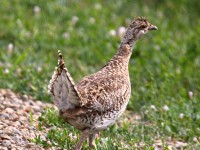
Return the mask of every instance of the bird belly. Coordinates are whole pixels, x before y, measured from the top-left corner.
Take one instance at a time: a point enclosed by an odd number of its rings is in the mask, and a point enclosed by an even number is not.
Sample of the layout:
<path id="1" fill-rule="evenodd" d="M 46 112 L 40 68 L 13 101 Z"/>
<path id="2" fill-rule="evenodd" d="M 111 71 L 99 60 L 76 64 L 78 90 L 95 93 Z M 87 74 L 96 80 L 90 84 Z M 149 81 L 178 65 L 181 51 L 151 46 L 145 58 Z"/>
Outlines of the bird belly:
<path id="1" fill-rule="evenodd" d="M 88 114 L 77 116 L 78 117 L 71 119 L 73 118 L 65 118 L 64 120 L 76 128 L 81 131 L 87 128 L 91 129 L 90 130 L 90 133 L 96 133 L 104 129 L 105 129 L 114 124 L 117 118 L 117 114 L 119 113 L 112 111 L 114 112 L 97 113 L 92 114 Z"/>
<path id="2" fill-rule="evenodd" d="M 65 121 L 76 128 L 81 131 L 87 128 L 91 129 L 90 130 L 90 134 L 96 133 L 100 132 L 100 131 L 105 129 L 114 124 L 116 120 L 120 117 L 126 108 L 128 102 L 129 101 L 125 102 L 119 110 L 113 110 L 102 112 L 96 111 L 89 113 L 82 114 L 77 116 L 73 118 L 65 118 Z"/>

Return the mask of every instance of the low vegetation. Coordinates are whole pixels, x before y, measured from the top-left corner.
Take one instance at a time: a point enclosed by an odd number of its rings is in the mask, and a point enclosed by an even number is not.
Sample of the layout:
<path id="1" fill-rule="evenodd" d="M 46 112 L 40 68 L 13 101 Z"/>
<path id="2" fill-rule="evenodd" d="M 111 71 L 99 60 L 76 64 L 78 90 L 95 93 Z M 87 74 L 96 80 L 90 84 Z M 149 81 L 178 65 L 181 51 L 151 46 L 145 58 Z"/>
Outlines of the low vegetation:
<path id="1" fill-rule="evenodd" d="M 171 1 L 173 0 L 163 1 L 154 0 L 148 1 L 130 1 L 126 0 L 122 1 L 92 1 L 88 0 L 84 1 L 76 1 L 53 0 L 49 1 L 33 0 L 28 1 L 12 0 L 13 1 L 2 0 L 0 3 L 0 12 L 1 16 L 0 31 L 0 88 L 8 88 L 26 94 L 31 95 L 37 99 L 43 101 L 51 102 L 51 99 L 47 92 L 47 86 L 57 61 L 57 50 L 60 49 L 63 53 L 66 65 L 75 81 L 79 81 L 84 76 L 92 73 L 100 69 L 115 53 L 121 38 L 123 29 L 131 19 L 137 16 L 144 16 L 157 26 L 159 30 L 152 32 L 137 42 L 129 66 L 132 88 L 132 95 L 127 109 L 135 114 L 139 114 L 140 119 L 135 122 L 127 121 L 126 117 L 121 118 L 123 123 L 114 125 L 109 129 L 102 132 L 101 137 L 96 141 L 98 149 L 135 149 L 138 147 L 142 149 L 154 149 L 159 142 L 162 149 L 169 149 L 172 142 L 179 141 L 183 143 L 182 148 L 195 149 L 200 148 L 200 55 L 200 42 L 199 38 L 200 32 L 200 20 L 199 15 L 200 4 L 198 0 L 189 1 L 183 0 Z M 33 141 L 46 147 L 55 146 L 68 149 L 74 146 L 77 141 L 77 136 L 80 136 L 79 132 L 75 129 L 65 124 L 58 117 L 57 111 L 53 109 L 46 109 L 43 113 L 39 120 L 39 127 L 47 126 L 51 127 L 47 136 L 47 140 L 42 140 L 39 136 Z M 86 143 L 83 149 L 87 149 Z"/>

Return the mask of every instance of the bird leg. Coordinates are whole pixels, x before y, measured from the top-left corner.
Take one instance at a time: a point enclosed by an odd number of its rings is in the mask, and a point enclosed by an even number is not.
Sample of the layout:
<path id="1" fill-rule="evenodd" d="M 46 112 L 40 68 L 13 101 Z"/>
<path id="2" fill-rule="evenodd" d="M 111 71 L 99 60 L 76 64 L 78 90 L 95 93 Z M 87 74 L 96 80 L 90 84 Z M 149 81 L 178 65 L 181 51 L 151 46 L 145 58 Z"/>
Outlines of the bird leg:
<path id="1" fill-rule="evenodd" d="M 82 135 L 79 141 L 74 150 L 81 150 L 82 146 L 83 143 L 85 139 L 88 135 L 89 131 L 89 129 L 85 129 L 84 131 L 83 129 Z"/>
<path id="2" fill-rule="evenodd" d="M 96 134 L 90 134 L 89 137 L 89 147 L 96 149 L 97 149 L 96 146 L 95 141 L 94 143 L 95 138 L 99 137 L 100 136 L 100 132 Z"/>
<path id="3" fill-rule="evenodd" d="M 89 137 L 89 147 L 96 149 L 96 145 L 94 141 L 95 137 L 96 139 L 96 134 L 90 134 Z"/>

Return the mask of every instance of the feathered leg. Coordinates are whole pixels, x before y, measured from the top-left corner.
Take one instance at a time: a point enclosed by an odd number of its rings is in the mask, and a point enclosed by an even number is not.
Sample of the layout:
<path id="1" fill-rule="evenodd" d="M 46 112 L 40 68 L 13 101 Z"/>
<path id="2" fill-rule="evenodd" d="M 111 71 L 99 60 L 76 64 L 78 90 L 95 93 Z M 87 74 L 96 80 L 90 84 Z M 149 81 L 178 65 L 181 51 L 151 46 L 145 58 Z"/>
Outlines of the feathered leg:
<path id="1" fill-rule="evenodd" d="M 96 145 L 94 141 L 96 137 L 96 134 L 90 134 L 89 137 L 89 147 L 96 149 Z"/>
<path id="2" fill-rule="evenodd" d="M 94 141 L 94 140 L 100 136 L 100 132 L 96 134 L 90 134 L 89 137 L 89 146 L 92 148 L 97 149 L 96 145 Z"/>
<path id="3" fill-rule="evenodd" d="M 85 129 L 82 133 L 82 135 L 79 141 L 74 150 L 81 150 L 82 146 L 83 143 L 85 139 L 88 135 L 89 131 L 89 129 Z"/>

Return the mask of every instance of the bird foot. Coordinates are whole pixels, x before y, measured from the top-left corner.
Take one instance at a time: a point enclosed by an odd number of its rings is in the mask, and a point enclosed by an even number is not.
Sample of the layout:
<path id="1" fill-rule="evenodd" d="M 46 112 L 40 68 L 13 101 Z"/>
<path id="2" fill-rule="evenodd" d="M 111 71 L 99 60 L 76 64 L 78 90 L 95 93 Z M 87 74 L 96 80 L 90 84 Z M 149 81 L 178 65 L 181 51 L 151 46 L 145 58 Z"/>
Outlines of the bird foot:
<path id="1" fill-rule="evenodd" d="M 97 147 L 95 143 L 94 142 L 88 146 L 91 147 L 89 148 L 96 150 L 97 150 Z"/>
<path id="2" fill-rule="evenodd" d="M 83 143 L 85 139 L 88 135 L 89 129 L 85 129 L 82 133 L 82 135 L 78 143 L 74 149 L 75 150 L 81 150 L 82 146 Z"/>

